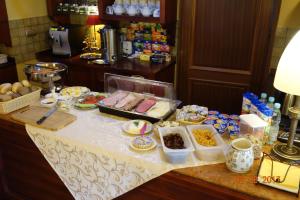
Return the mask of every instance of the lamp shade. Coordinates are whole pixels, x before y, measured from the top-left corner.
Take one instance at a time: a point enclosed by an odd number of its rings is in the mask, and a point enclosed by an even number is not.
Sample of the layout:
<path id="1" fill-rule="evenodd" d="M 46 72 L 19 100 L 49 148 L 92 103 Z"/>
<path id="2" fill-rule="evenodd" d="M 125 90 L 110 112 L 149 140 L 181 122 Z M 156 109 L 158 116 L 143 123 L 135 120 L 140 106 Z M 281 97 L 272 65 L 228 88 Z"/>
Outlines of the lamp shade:
<path id="1" fill-rule="evenodd" d="M 285 49 L 279 61 L 275 77 L 274 83 L 274 87 L 279 90 L 286 93 L 294 95 L 300 96 L 300 32 L 299 30 L 289 43 Z"/>

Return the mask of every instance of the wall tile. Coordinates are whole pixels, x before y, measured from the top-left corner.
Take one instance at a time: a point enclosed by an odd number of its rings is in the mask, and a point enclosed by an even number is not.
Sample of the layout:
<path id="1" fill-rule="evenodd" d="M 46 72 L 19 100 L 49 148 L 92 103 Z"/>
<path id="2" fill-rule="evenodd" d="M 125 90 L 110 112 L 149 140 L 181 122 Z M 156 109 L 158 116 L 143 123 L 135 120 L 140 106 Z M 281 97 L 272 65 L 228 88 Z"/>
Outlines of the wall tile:
<path id="1" fill-rule="evenodd" d="M 17 63 L 27 61 L 25 60 L 30 60 L 35 58 L 35 53 L 50 48 L 48 34 L 50 24 L 57 25 L 50 20 L 48 16 L 43 16 L 41 17 L 30 18 L 26 19 L 14 20 L 9 21 L 10 32 L 12 40 L 12 47 L 5 47 L 4 45 L 0 45 L 0 51 L 14 57 Z M 25 31 L 29 31 L 33 32 L 33 35 L 27 36 Z"/>

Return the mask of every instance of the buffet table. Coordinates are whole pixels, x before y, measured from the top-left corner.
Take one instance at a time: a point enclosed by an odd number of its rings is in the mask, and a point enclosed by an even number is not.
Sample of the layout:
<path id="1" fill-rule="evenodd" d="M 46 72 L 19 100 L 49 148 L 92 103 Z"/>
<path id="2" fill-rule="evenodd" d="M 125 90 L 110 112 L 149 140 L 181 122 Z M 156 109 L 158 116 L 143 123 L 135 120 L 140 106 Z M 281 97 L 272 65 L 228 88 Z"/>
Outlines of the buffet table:
<path id="1" fill-rule="evenodd" d="M 299 199 L 295 195 L 274 189 L 261 185 L 255 185 L 254 181 L 259 162 L 260 161 L 256 161 L 254 166 L 250 172 L 246 174 L 238 174 L 230 172 L 224 164 L 219 164 L 179 169 L 168 172 L 173 167 L 166 165 L 165 169 L 157 171 L 156 175 L 149 173 L 145 180 L 139 183 L 145 183 L 117 198 L 122 199 L 201 199 L 232 199 L 289 199 Z M 43 155 L 32 141 L 26 131 L 23 124 L 13 121 L 9 115 L 0 115 L 0 151 L 1 155 L 0 164 L 1 183 L 0 192 L 0 196 L 4 196 L 9 199 L 73 199 L 73 197 L 62 181 L 45 159 Z M 81 130 L 86 127 L 86 137 L 89 138 L 89 125 L 82 124 Z M 71 185 L 77 181 L 75 175 L 73 181 L 69 180 Z M 152 180 L 149 180 L 161 174 L 164 174 Z M 31 128 L 27 125 L 27 129 L 36 130 Z M 44 138 L 44 142 L 50 141 Z M 63 146 L 67 149 L 70 146 Z"/>

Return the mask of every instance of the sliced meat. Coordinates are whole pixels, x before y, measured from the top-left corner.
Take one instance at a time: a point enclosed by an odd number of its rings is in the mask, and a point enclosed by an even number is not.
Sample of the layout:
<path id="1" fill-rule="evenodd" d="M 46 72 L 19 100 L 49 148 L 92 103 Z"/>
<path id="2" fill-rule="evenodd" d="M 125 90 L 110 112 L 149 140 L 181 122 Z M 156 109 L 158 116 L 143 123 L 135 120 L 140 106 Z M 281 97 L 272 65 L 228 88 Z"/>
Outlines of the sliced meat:
<path id="1" fill-rule="evenodd" d="M 137 97 L 133 100 L 127 103 L 122 109 L 128 111 L 133 109 L 142 101 L 143 101 L 144 98 L 141 96 L 135 96 Z"/>
<path id="2" fill-rule="evenodd" d="M 145 100 L 138 105 L 136 109 L 136 112 L 143 113 L 147 112 L 150 108 L 156 104 L 156 100 L 154 99 L 147 99 Z"/>
<path id="3" fill-rule="evenodd" d="M 102 100 L 102 101 L 104 104 L 104 105 L 109 107 L 113 106 L 118 103 L 118 102 L 124 98 L 128 95 L 128 92 L 124 91 L 117 91 L 115 92 L 110 96 L 109 97 Z"/>
<path id="4" fill-rule="evenodd" d="M 134 100 L 135 98 L 136 100 L 136 95 L 132 94 L 130 94 L 128 95 L 120 101 L 115 105 L 115 108 L 121 108 L 123 107 L 128 103 Z"/>

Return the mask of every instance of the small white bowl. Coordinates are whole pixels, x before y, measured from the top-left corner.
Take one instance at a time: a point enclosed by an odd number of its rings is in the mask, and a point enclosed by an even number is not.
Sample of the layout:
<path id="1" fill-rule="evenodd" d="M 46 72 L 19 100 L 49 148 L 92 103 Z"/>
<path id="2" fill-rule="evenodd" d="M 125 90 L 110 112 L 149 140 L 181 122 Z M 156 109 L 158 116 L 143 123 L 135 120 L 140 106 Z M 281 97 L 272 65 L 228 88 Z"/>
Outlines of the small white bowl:
<path id="1" fill-rule="evenodd" d="M 52 107 L 56 105 L 57 101 L 55 98 L 48 98 L 41 100 L 41 105 L 45 107 Z"/>

